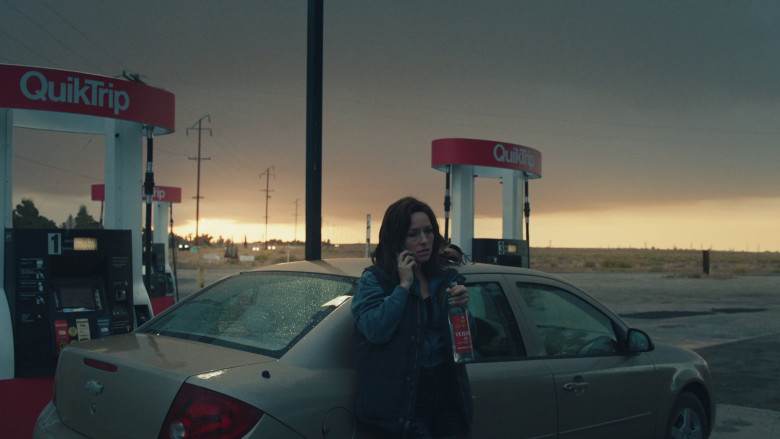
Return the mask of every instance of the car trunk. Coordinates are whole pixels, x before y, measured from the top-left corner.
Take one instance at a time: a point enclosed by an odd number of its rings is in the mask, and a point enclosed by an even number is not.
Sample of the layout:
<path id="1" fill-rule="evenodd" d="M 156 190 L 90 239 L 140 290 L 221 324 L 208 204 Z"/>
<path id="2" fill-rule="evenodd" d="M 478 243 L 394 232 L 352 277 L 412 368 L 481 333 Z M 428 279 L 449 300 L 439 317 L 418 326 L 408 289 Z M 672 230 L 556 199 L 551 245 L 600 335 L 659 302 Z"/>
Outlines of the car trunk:
<path id="1" fill-rule="evenodd" d="M 129 334 L 120 336 L 79 343 L 65 349 L 60 356 L 57 375 L 68 379 L 57 379 L 55 393 L 56 406 L 62 422 L 70 428 L 88 437 L 139 437 L 154 438 L 158 436 L 164 419 L 181 385 L 188 377 L 218 370 L 273 360 L 260 355 L 180 339 L 144 334 Z"/>

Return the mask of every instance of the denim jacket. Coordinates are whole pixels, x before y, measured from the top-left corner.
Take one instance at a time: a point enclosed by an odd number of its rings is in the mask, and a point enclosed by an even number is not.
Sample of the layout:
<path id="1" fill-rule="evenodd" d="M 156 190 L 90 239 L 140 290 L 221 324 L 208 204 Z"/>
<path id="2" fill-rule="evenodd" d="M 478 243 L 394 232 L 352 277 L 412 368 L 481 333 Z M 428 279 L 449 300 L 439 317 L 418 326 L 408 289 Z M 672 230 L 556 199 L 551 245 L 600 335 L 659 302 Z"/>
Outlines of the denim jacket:
<path id="1" fill-rule="evenodd" d="M 405 431 L 413 416 L 417 396 L 418 382 L 422 365 L 425 327 L 425 306 L 419 294 L 398 285 L 396 280 L 376 266 L 371 266 L 365 270 L 359 282 L 358 291 L 352 301 L 351 310 L 355 320 L 355 358 L 359 384 L 359 392 L 355 407 L 356 415 L 361 421 L 389 431 Z M 459 388 L 464 416 L 470 426 L 472 413 L 472 397 L 465 365 L 454 363 L 449 331 L 445 329 L 443 339 L 446 346 L 446 361 L 451 367 L 454 382 Z M 445 289 L 458 275 L 455 269 L 447 269 L 442 276 L 430 280 L 429 285 L 436 287 L 436 294 L 431 296 L 439 298 L 441 310 L 447 310 Z M 448 329 L 447 312 L 441 312 L 439 325 Z"/>

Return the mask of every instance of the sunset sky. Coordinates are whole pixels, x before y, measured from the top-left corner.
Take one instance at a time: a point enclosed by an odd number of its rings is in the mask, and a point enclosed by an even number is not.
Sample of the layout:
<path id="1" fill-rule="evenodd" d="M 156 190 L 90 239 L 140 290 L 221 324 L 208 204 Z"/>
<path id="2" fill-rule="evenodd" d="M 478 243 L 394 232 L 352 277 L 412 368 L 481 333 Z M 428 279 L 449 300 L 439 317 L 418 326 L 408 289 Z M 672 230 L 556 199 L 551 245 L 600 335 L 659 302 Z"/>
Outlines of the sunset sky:
<path id="1" fill-rule="evenodd" d="M 489 0 L 361 1 L 326 0 L 324 22 L 323 194 L 322 238 L 337 242 L 365 242 L 367 214 L 371 214 L 374 243 L 387 205 L 408 194 L 428 202 L 443 218 L 444 174 L 431 168 L 431 142 L 437 138 L 464 137 L 525 145 L 542 152 L 542 178 L 530 181 L 532 247 L 615 247 L 780 251 L 780 56 L 780 3 L 760 1 L 493 1 Z M 242 241 L 265 240 L 266 171 L 270 169 L 268 239 L 305 239 L 306 58 L 307 1 L 106 1 L 0 0 L 0 63 L 47 67 L 118 77 L 124 70 L 176 96 L 176 132 L 155 138 L 155 179 L 158 185 L 182 187 L 183 202 L 172 207 L 176 234 L 195 234 L 197 132 L 187 129 L 208 114 L 202 143 L 200 233 Z M 60 224 L 82 204 L 97 218 L 101 204 L 90 200 L 90 186 L 104 181 L 104 137 L 17 128 L 14 132 L 14 204 L 31 197 L 42 214 Z M 500 182 L 478 178 L 476 193 L 476 237 L 501 237 Z"/>

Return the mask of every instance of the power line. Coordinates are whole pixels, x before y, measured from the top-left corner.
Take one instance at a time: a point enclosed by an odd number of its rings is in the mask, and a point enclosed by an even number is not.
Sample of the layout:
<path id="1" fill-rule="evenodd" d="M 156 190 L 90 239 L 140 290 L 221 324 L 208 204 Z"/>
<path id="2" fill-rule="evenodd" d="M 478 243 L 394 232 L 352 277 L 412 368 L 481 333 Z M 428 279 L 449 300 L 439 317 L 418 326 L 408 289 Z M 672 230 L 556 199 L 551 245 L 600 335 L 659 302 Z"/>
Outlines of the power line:
<path id="1" fill-rule="evenodd" d="M 17 44 L 22 47 L 35 54 L 41 58 L 46 62 L 54 66 L 59 66 L 59 64 L 53 61 L 34 49 L 25 44 L 24 42 L 16 38 L 4 30 L 0 29 L 0 33 L 4 35 L 8 38 L 12 40 Z"/>
<path id="2" fill-rule="evenodd" d="M 60 167 L 46 163 L 42 162 L 42 161 L 26 157 L 20 155 L 14 154 L 14 159 L 22 160 L 34 163 L 38 165 L 46 167 L 77 176 L 91 181 L 95 181 L 100 179 L 100 177 L 91 176 Z"/>
<path id="3" fill-rule="evenodd" d="M 36 22 L 34 19 L 8 1 L 5 1 L 6 4 L 13 9 L 19 14 L 24 17 L 34 25 L 41 31 L 48 35 L 52 39 L 63 46 L 71 53 L 83 61 L 87 62 L 88 60 L 74 50 L 57 36 L 52 33 L 45 27 Z"/>
<path id="4" fill-rule="evenodd" d="M 115 62 L 124 68 L 128 67 L 120 60 L 113 56 L 111 52 L 104 49 L 70 22 L 61 14 L 44 1 L 42 2 L 44 6 L 60 18 L 64 23 L 94 46 L 101 52 Z"/>

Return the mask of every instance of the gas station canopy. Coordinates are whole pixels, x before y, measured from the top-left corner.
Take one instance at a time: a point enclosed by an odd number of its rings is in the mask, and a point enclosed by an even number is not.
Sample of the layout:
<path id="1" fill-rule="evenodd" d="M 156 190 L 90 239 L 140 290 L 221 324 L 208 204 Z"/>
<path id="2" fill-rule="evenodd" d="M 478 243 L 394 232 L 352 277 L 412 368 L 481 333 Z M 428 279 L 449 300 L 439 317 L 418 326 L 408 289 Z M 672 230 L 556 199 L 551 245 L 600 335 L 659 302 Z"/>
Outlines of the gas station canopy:
<path id="1" fill-rule="evenodd" d="M 145 136 L 150 152 L 152 136 L 171 133 L 175 130 L 175 98 L 172 93 L 137 82 L 85 73 L 38 67 L 0 64 L 0 228 L 5 234 L 5 248 L 0 250 L 0 333 L 15 335 L 0 339 L 0 380 L 20 376 L 30 376 L 40 372 L 27 364 L 46 363 L 54 349 L 54 335 L 63 336 L 61 326 L 67 326 L 68 342 L 130 330 L 153 315 L 149 296 L 136 265 L 142 260 L 141 220 L 142 216 L 139 189 L 143 187 L 143 140 Z M 15 231 L 12 227 L 13 141 L 14 127 L 75 133 L 103 135 L 105 140 L 105 229 L 84 231 L 31 229 Z M 78 300 L 70 307 L 57 306 L 69 292 L 97 290 L 94 302 Z M 121 234 L 125 246 L 112 247 Z M 151 151 L 146 172 L 151 175 Z M 88 246 L 77 246 L 76 242 L 88 242 Z M 40 341 L 35 334 L 43 335 Z"/>
<path id="2" fill-rule="evenodd" d="M 13 65 L 0 65 L 0 83 L 3 87 L 0 97 L 0 108 L 14 108 L 14 125 L 19 127 L 70 132 L 102 134 L 106 131 L 104 118 L 126 120 L 154 127 L 154 134 L 167 134 L 175 130 L 175 98 L 172 93 L 139 83 L 104 76 L 37 67 Z"/>
<path id="3" fill-rule="evenodd" d="M 491 168 L 500 168 L 519 172 L 530 179 L 541 178 L 542 157 L 541 152 L 529 147 L 509 143 L 486 140 L 459 138 L 436 139 L 432 143 L 432 168 L 447 172 L 450 166 L 474 166 L 477 173 L 487 171 Z"/>
<path id="4" fill-rule="evenodd" d="M 528 197 L 528 180 L 541 178 L 542 154 L 535 149 L 520 145 L 498 141 L 462 138 L 445 138 L 433 140 L 431 167 L 447 173 L 447 198 L 449 195 L 450 173 L 452 177 L 452 234 L 451 243 L 459 246 L 467 255 L 471 255 L 475 261 L 486 262 L 479 257 L 486 240 L 474 240 L 474 177 L 498 178 L 502 180 L 502 240 L 489 240 L 488 244 L 497 248 L 501 257 L 504 253 L 502 248 L 526 248 L 525 252 L 515 250 L 514 253 L 525 253 L 525 260 L 520 256 L 512 260 L 519 260 L 522 266 L 529 266 L 529 236 L 528 219 L 530 212 Z M 526 234 L 524 243 L 522 239 L 522 219 L 524 214 L 526 221 Z M 449 219 L 449 198 L 445 202 L 445 222 Z M 523 188 L 525 192 L 525 203 L 523 204 Z"/>

